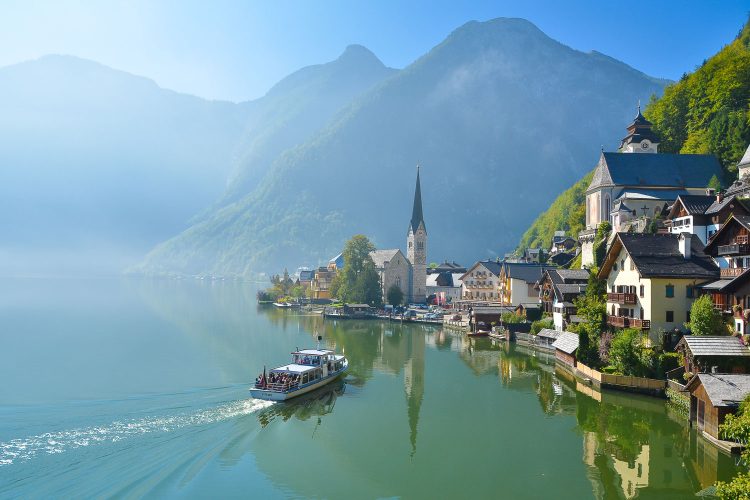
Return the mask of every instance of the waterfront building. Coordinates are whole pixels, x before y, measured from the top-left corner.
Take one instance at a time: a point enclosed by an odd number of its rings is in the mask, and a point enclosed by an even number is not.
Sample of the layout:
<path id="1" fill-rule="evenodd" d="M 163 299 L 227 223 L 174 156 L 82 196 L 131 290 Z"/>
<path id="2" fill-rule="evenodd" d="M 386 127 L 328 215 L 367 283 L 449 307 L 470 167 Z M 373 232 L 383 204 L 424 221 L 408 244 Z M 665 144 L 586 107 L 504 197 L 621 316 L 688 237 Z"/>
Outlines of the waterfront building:
<path id="1" fill-rule="evenodd" d="M 538 291 L 535 287 L 542 277 L 543 272 L 549 269 L 553 269 L 553 266 L 541 264 L 521 262 L 510 262 L 502 261 L 500 265 L 497 294 L 500 304 L 508 306 L 517 306 L 521 304 L 539 304 L 539 295 Z"/>
<path id="2" fill-rule="evenodd" d="M 315 270 L 303 269 L 299 269 L 299 276 L 297 280 L 297 284 L 301 286 L 306 290 L 311 287 L 315 274 Z"/>
<path id="3" fill-rule="evenodd" d="M 710 336 L 686 335 L 681 338 L 675 349 L 683 355 L 685 371 L 692 374 L 712 372 L 725 373 L 750 373 L 750 350 L 739 337 L 729 336 Z"/>
<path id="4" fill-rule="evenodd" d="M 341 253 L 329 260 L 327 266 L 322 266 L 315 270 L 310 286 L 310 294 L 312 299 L 331 299 L 330 288 L 332 282 L 338 271 L 343 269 L 344 263 L 343 255 Z"/>
<path id="5" fill-rule="evenodd" d="M 613 242 L 608 250 L 598 276 L 607 281 L 607 321 L 610 326 L 618 328 L 637 328 L 649 333 L 650 342 L 660 344 L 664 341 L 658 332 L 670 332 L 682 329 L 685 322 L 689 320 L 689 311 L 697 294 L 697 288 L 718 278 L 719 268 L 704 251 L 703 245 L 698 237 L 687 233 L 675 234 L 656 234 L 616 233 Z"/>
<path id="6" fill-rule="evenodd" d="M 453 303 L 453 302 L 461 299 L 462 293 L 462 284 L 461 277 L 466 271 L 462 272 L 443 271 L 438 273 L 431 272 L 427 274 L 426 281 L 426 289 L 428 298 L 434 297 L 435 302 L 441 304 Z"/>
<path id="7" fill-rule="evenodd" d="M 555 350 L 555 358 L 570 367 L 575 367 L 577 363 L 576 354 L 579 344 L 579 336 L 575 333 L 564 331 L 559 334 L 556 340 L 552 344 L 552 346 Z"/>
<path id="8" fill-rule="evenodd" d="M 557 269 L 546 269 L 536 288 L 539 290 L 539 299 L 544 313 L 551 315 L 556 329 L 563 331 L 569 324 L 579 322 L 576 314 L 575 299 L 585 291 L 589 276 L 589 271 L 585 269 L 579 270 Z"/>
<path id="9" fill-rule="evenodd" d="M 477 261 L 460 279 L 462 283 L 462 299 L 468 301 L 499 302 L 499 295 L 498 291 L 500 270 L 501 266 L 500 262 L 491 260 Z"/>
<path id="10" fill-rule="evenodd" d="M 700 373 L 693 376 L 685 387 L 690 393 L 690 404 L 689 417 L 690 421 L 695 423 L 697 430 L 716 440 L 720 439 L 719 432 L 719 427 L 724 421 L 727 415 L 736 413 L 741 402 L 750 392 L 750 374 L 726 374 Z"/>
<path id="11" fill-rule="evenodd" d="M 637 231 L 644 230 L 648 223 L 663 215 L 666 209 L 681 195 L 702 195 L 714 174 L 718 179 L 723 175 L 720 163 L 713 155 L 677 154 L 658 153 L 659 139 L 651 129 L 652 125 L 638 110 L 637 116 L 628 127 L 628 134 L 621 142 L 619 152 L 602 152 L 591 182 L 587 189 L 585 206 L 586 214 L 585 221 L 586 227 L 579 235 L 582 252 L 582 265 L 594 264 L 593 246 L 597 227 L 604 221 L 610 221 L 615 232 L 625 231 L 632 227 Z"/>

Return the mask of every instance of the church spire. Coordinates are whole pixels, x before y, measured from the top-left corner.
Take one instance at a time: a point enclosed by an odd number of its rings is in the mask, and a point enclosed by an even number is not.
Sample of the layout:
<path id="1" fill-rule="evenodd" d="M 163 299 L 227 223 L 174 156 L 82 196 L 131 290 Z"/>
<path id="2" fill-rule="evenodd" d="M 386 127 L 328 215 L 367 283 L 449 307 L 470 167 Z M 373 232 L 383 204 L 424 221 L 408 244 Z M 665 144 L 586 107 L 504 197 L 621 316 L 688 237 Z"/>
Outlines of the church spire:
<path id="1" fill-rule="evenodd" d="M 426 231 L 426 225 L 424 224 L 423 215 L 421 195 L 420 179 L 419 172 L 419 164 L 417 164 L 417 172 L 416 185 L 414 199 L 413 210 L 410 225 L 412 232 L 416 233 L 417 230 L 421 222 Z"/>

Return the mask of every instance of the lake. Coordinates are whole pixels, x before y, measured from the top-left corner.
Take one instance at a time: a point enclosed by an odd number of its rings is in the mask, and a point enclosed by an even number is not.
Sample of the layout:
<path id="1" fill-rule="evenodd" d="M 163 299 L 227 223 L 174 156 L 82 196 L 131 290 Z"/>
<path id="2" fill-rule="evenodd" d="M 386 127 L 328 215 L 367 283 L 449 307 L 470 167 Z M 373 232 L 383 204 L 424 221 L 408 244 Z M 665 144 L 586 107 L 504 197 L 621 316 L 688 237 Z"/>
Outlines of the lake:
<path id="1" fill-rule="evenodd" d="M 221 280 L 73 279 L 5 279 L 0 288 L 0 497 L 85 497 L 98 496 L 308 498 L 694 498 L 695 492 L 736 473 L 735 460 L 711 446 L 691 430 L 683 417 L 662 400 L 610 391 L 599 392 L 580 384 L 555 367 L 554 357 L 518 345 L 468 339 L 439 327 L 368 321 L 336 321 L 255 304 L 256 285 Z M 318 334 L 325 345 L 346 353 L 351 365 L 346 378 L 293 403 L 273 403 L 250 399 L 247 388 L 263 368 L 285 363 L 294 348 L 314 347 Z"/>

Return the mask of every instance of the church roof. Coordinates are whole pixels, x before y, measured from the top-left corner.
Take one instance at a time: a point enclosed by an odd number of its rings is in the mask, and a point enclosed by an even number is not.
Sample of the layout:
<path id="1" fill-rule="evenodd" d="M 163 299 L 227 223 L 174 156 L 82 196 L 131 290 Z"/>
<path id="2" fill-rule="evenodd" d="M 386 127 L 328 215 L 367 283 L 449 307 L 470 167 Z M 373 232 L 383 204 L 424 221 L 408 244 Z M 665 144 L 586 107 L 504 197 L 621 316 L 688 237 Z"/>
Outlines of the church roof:
<path id="1" fill-rule="evenodd" d="M 612 186 L 686 188 L 703 188 L 707 186 L 712 176 L 722 177 L 721 167 L 716 157 L 712 155 L 684 154 L 647 154 L 603 152 L 587 191 L 602 187 Z"/>
<path id="2" fill-rule="evenodd" d="M 749 145 L 738 165 L 738 167 L 750 167 L 750 145 Z"/>
<path id="3" fill-rule="evenodd" d="M 385 249 L 383 250 L 377 250 L 370 252 L 370 256 L 375 264 L 375 268 L 381 269 L 385 267 L 385 263 L 391 261 L 399 252 L 400 254 L 400 249 Z"/>
<path id="4" fill-rule="evenodd" d="M 652 142 L 659 143 L 659 138 L 652 130 L 652 123 L 647 120 L 641 113 L 639 106 L 637 115 L 631 124 L 627 126 L 628 135 L 622 139 L 620 146 L 621 149 L 625 144 L 635 143 L 639 143 L 646 139 Z"/>
<path id="5" fill-rule="evenodd" d="M 421 194 L 420 178 L 419 171 L 419 167 L 417 167 L 417 175 L 414 199 L 412 216 L 410 223 L 410 228 L 412 232 L 416 232 L 421 222 L 426 231 L 426 225 L 423 219 L 423 214 Z"/>

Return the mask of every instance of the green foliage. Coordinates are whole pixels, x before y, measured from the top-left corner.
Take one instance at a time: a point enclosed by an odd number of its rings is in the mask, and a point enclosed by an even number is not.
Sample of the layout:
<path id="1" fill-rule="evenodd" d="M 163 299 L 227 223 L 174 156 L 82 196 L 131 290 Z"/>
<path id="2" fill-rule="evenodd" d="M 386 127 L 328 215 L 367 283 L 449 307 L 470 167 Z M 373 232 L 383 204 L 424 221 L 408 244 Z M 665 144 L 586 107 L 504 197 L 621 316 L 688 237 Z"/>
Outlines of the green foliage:
<path id="1" fill-rule="evenodd" d="M 684 324 L 694 335 L 721 335 L 726 334 L 726 330 L 721 313 L 715 309 L 712 301 L 709 295 L 703 295 L 693 302 L 691 308 L 690 321 Z"/>
<path id="2" fill-rule="evenodd" d="M 337 298 L 348 303 L 362 303 L 377 306 L 382 305 L 380 277 L 369 254 L 376 249 L 365 235 L 356 235 L 346 242 L 343 254 L 345 264 L 343 269 L 334 278 L 331 289 Z"/>
<path id="3" fill-rule="evenodd" d="M 716 175 L 713 175 L 709 181 L 708 185 L 707 187 L 717 192 L 721 190 L 722 186 L 721 182 Z"/>
<path id="4" fill-rule="evenodd" d="M 521 253 L 524 249 L 537 247 L 549 248 L 555 231 L 564 230 L 572 237 L 576 238 L 578 233 L 585 227 L 585 192 L 594 173 L 592 171 L 571 187 L 558 196 L 549 208 L 539 216 L 523 235 L 519 244 L 517 252 Z"/>
<path id="5" fill-rule="evenodd" d="M 741 404 L 736 415 L 727 415 L 725 421 L 720 427 L 720 438 L 735 441 L 746 445 L 750 444 L 750 395 L 748 395 Z M 742 499 L 746 500 L 750 499 L 750 471 L 746 471 L 739 474 L 730 482 L 718 482 L 716 486 L 717 488 L 717 496 L 722 499 Z M 743 465 L 747 469 L 750 464 L 750 449 L 746 449 L 742 455 Z"/>
<path id="6" fill-rule="evenodd" d="M 619 372 L 625 375 L 639 375 L 641 372 L 640 368 L 641 364 L 641 332 L 636 329 L 623 329 L 615 334 L 610 347 L 609 353 L 610 363 Z"/>
<path id="7" fill-rule="evenodd" d="M 531 333 L 535 335 L 539 333 L 543 329 L 554 329 L 554 324 L 553 320 L 549 318 L 537 320 L 532 322 L 531 329 Z"/>
<path id="8" fill-rule="evenodd" d="M 598 270 L 595 266 L 591 271 L 585 293 L 576 298 L 575 302 L 577 309 L 577 314 L 584 319 L 578 326 L 579 346 L 577 356 L 583 363 L 593 367 L 600 365 L 598 350 L 599 339 L 606 329 L 606 284 L 597 277 Z"/>
<path id="9" fill-rule="evenodd" d="M 394 284 L 389 287 L 386 294 L 387 303 L 395 307 L 402 304 L 404 300 L 404 293 L 398 285 Z"/>
<path id="10" fill-rule="evenodd" d="M 501 320 L 503 324 L 515 324 L 524 322 L 524 318 L 512 312 L 506 312 L 501 314 Z"/>
<path id="11" fill-rule="evenodd" d="M 750 48 L 747 43 L 750 38 L 750 25 L 746 25 L 737 39 L 725 47 L 694 72 L 666 88 L 663 97 L 652 100 L 643 114 L 654 123 L 654 128 L 661 139 L 660 151 L 676 153 L 708 153 L 716 155 L 729 174 L 736 172 L 735 166 L 750 141 L 750 109 L 747 104 L 750 99 Z"/>

